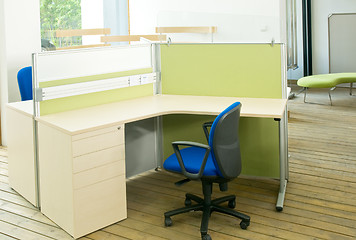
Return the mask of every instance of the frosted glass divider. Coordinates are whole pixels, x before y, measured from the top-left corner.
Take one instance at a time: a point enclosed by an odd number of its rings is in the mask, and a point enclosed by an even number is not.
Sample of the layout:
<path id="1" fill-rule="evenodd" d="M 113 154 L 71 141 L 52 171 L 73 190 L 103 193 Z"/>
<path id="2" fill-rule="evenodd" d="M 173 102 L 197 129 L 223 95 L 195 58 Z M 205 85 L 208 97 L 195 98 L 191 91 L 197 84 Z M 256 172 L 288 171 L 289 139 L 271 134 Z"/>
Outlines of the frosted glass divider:
<path id="1" fill-rule="evenodd" d="M 151 51 L 151 44 L 145 43 L 146 44 L 109 47 L 76 50 L 58 51 L 38 53 L 36 62 L 37 64 L 37 82 L 46 82 L 61 79 L 75 78 L 85 76 L 98 75 L 108 73 L 126 71 L 136 69 L 152 68 Z"/>

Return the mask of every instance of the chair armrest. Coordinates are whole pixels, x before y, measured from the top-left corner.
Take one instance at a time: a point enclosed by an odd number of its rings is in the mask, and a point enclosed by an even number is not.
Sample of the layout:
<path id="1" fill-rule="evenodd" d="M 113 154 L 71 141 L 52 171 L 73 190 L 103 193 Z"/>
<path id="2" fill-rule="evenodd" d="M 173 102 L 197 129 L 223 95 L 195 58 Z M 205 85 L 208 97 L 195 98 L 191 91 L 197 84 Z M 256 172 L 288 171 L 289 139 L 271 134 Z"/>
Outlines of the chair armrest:
<path id="1" fill-rule="evenodd" d="M 187 177 L 193 180 L 196 180 L 201 178 L 203 174 L 208 157 L 211 149 L 210 146 L 203 144 L 194 142 L 186 141 L 177 141 L 172 143 L 173 148 L 176 155 L 183 174 Z M 191 173 L 187 171 L 184 165 L 182 157 L 180 151 L 179 146 L 189 146 L 198 147 L 206 149 L 206 150 L 200 169 L 198 173 Z"/>
<path id="2" fill-rule="evenodd" d="M 209 133 L 208 128 L 211 128 L 213 123 L 214 122 L 207 122 L 202 125 L 207 141 L 209 141 Z"/>

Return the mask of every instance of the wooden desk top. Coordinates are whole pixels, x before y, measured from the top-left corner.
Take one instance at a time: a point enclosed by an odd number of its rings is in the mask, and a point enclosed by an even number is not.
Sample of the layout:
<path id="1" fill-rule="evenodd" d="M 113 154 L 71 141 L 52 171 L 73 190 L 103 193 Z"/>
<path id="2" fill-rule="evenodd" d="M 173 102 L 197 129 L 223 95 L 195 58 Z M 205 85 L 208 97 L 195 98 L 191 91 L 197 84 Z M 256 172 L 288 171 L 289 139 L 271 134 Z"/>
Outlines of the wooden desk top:
<path id="1" fill-rule="evenodd" d="M 286 106 L 287 99 L 273 99 L 251 98 L 220 97 L 202 96 L 168 95 L 157 95 L 153 96 L 139 98 L 102 105 L 76 110 L 38 117 L 35 119 L 40 122 L 53 127 L 70 135 L 74 135 L 102 128 L 149 118 L 159 116 L 170 114 L 187 114 L 210 115 L 217 115 L 234 102 L 238 101 L 242 103 L 241 117 L 283 118 Z"/>
<path id="2" fill-rule="evenodd" d="M 27 100 L 29 101 L 25 101 L 9 103 L 7 105 L 8 109 L 9 108 L 16 111 L 31 117 L 33 116 L 34 108 L 33 101 L 31 100 Z"/>

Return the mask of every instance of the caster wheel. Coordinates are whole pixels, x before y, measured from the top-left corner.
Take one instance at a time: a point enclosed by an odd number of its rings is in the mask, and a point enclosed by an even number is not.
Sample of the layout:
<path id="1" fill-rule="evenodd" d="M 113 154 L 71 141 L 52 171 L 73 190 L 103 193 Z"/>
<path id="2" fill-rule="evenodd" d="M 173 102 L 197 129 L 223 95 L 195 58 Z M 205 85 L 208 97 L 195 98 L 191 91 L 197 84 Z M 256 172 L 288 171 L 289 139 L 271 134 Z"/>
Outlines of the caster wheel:
<path id="1" fill-rule="evenodd" d="M 209 234 L 204 234 L 206 235 L 202 235 L 202 240 L 212 240 L 212 239 Z"/>
<path id="2" fill-rule="evenodd" d="M 165 217 L 165 226 L 168 227 L 172 225 L 172 221 L 170 217 Z"/>
<path id="3" fill-rule="evenodd" d="M 192 203 L 191 199 L 187 198 L 186 198 L 184 203 L 186 207 L 187 206 L 190 206 Z"/>
<path id="4" fill-rule="evenodd" d="M 241 230 L 242 229 L 246 230 L 247 228 L 250 224 L 250 222 L 246 222 L 242 221 L 240 223 Z"/>
<path id="5" fill-rule="evenodd" d="M 228 203 L 228 207 L 232 209 L 234 209 L 236 205 L 236 200 L 230 200 Z"/>
<path id="6" fill-rule="evenodd" d="M 282 212 L 283 211 L 283 207 L 276 207 L 276 211 L 278 212 Z"/>

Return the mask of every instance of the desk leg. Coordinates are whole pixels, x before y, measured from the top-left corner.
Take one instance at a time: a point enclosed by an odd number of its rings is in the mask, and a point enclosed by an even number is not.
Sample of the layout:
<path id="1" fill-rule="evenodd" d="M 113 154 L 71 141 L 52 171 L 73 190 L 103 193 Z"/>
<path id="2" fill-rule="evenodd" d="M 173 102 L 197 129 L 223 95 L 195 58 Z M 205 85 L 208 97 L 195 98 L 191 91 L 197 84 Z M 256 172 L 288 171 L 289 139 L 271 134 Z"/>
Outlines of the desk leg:
<path id="1" fill-rule="evenodd" d="M 287 163 L 288 159 L 287 142 L 287 127 L 286 129 L 287 119 L 285 115 L 284 119 L 278 121 L 279 125 L 279 148 L 280 170 L 280 185 L 276 206 L 276 210 L 278 211 L 282 211 L 284 202 L 287 183 L 288 164 Z"/>
<path id="2" fill-rule="evenodd" d="M 157 170 L 162 167 L 163 163 L 163 132 L 162 125 L 163 127 L 162 121 L 162 117 L 160 116 L 155 118 L 155 126 L 154 124 L 155 130 L 155 146 L 156 166 L 155 170 Z"/>
<path id="3" fill-rule="evenodd" d="M 353 84 L 353 82 L 351 82 L 350 85 L 350 96 L 352 96 Z"/>
<path id="4" fill-rule="evenodd" d="M 41 211 L 40 193 L 40 189 L 39 164 L 39 155 L 38 150 L 39 152 L 38 139 L 38 123 L 34 118 L 33 121 L 33 125 L 34 143 L 34 151 L 35 167 L 34 165 L 35 173 L 35 179 L 36 187 L 35 185 L 36 193 L 36 207 L 40 209 Z"/>

